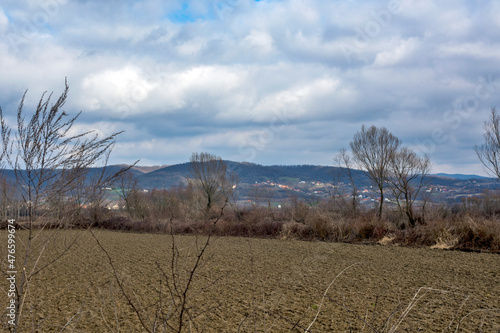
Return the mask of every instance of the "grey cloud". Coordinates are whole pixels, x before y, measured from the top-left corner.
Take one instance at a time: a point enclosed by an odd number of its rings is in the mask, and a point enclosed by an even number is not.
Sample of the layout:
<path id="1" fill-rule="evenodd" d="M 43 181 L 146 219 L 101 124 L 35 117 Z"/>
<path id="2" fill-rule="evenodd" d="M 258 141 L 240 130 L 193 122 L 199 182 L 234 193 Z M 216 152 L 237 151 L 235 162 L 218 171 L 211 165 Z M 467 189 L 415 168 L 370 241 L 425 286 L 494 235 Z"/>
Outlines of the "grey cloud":
<path id="1" fill-rule="evenodd" d="M 413 148 L 432 147 L 435 171 L 448 170 L 482 173 L 471 147 L 481 140 L 482 125 L 491 106 L 500 105 L 499 44 L 498 40 L 500 5 L 494 1 L 401 1 L 401 7 L 386 22 L 381 21 L 390 1 L 255 1 L 232 0 L 183 2 L 179 1 L 74 1 L 52 0 L 61 3 L 32 34 L 17 40 L 15 49 L 8 40 L 19 35 L 45 2 L 7 2 L 0 14 L 0 33 L 6 37 L 0 40 L 0 104 L 5 112 L 13 112 L 25 89 L 30 88 L 28 108 L 32 106 L 43 91 L 61 92 L 65 75 L 69 78 L 70 90 L 67 111 L 84 111 L 81 121 L 85 126 L 107 132 L 121 126 L 126 130 L 117 146 L 114 162 L 128 162 L 140 157 L 155 164 L 186 161 L 193 150 L 209 150 L 225 158 L 244 159 L 251 157 L 254 162 L 268 164 L 293 163 L 331 164 L 333 156 L 339 148 L 346 147 L 361 124 L 385 126 Z M 480 77 L 493 82 L 482 86 Z M 346 58 L 346 46 L 352 55 Z"/>

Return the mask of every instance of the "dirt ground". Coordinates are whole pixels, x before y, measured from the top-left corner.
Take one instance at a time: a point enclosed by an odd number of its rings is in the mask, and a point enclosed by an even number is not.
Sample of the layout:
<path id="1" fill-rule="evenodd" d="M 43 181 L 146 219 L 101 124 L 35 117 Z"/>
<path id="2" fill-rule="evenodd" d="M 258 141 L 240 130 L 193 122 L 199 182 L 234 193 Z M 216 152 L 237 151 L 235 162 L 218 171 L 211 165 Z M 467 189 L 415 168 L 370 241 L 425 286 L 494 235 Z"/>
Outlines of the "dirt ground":
<path id="1" fill-rule="evenodd" d="M 500 258 L 499 254 L 471 253 L 423 248 L 405 248 L 397 246 L 359 245 L 288 240 L 219 237 L 212 240 L 187 294 L 187 304 L 191 323 L 184 331 L 228 332 L 303 332 L 309 327 L 311 332 L 500 332 Z M 42 266 L 63 251 L 77 237 L 75 244 L 55 263 L 33 277 L 22 318 L 22 332 L 59 332 L 64 327 L 67 332 L 146 332 L 119 287 L 108 259 L 88 231 L 59 231 L 53 236 L 38 265 Z M 97 237 L 109 254 L 125 292 L 141 314 L 146 326 L 153 328 L 156 304 L 162 303 L 167 314 L 172 303 L 166 282 L 172 282 L 172 238 L 168 235 L 135 234 L 105 231 L 95 231 Z M 180 286 L 188 280 L 190 270 L 196 259 L 196 249 L 202 245 L 205 237 L 175 236 L 178 258 L 175 265 Z M 6 231 L 0 233 L 0 256 L 7 258 Z M 21 241 L 26 235 L 18 231 L 18 267 L 23 250 Z M 40 241 L 52 234 L 45 232 L 39 237 L 35 254 L 42 249 Z M 7 283 L 4 277 L 0 282 L 0 289 L 7 291 Z M 0 330 L 8 328 L 4 312 Z M 6 309 L 8 297 L 2 297 L 1 308 Z M 2 271 L 7 268 L 3 258 Z"/>

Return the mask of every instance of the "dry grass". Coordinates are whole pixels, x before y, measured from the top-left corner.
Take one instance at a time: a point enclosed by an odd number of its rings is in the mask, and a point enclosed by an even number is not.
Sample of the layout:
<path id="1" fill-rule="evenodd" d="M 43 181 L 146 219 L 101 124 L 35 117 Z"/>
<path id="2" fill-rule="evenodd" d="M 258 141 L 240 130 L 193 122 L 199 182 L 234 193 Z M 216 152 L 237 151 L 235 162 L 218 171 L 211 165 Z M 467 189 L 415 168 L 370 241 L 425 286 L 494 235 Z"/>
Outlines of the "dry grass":
<path id="1" fill-rule="evenodd" d="M 500 252 L 500 201 L 490 194 L 486 194 L 482 197 L 471 199 L 468 205 L 442 206 L 435 205 L 425 211 L 425 220 L 422 212 L 415 208 L 416 226 L 410 226 L 406 217 L 393 207 L 387 206 L 382 219 L 378 218 L 375 211 L 359 207 L 355 209 L 345 203 L 328 200 L 320 200 L 313 203 L 293 197 L 281 209 L 259 206 L 241 208 L 231 205 L 225 209 L 223 218 L 218 223 L 215 233 L 220 236 L 233 236 L 271 238 L 284 238 L 355 243 L 376 243 L 387 237 L 394 238 L 392 243 L 407 246 L 424 246 L 447 249 Z M 178 188 L 170 190 L 155 190 L 145 194 L 139 193 L 136 201 L 126 214 L 103 214 L 103 219 L 95 222 L 95 226 L 113 230 L 155 233 L 172 232 L 176 234 L 206 234 L 208 229 L 205 221 L 218 214 L 219 208 L 215 207 L 210 211 L 196 209 L 198 201 L 196 194 L 189 188 Z"/>
<path id="2" fill-rule="evenodd" d="M 242 211 L 227 210 L 215 228 L 215 234 L 221 236 L 231 236 L 309 240 L 317 240 L 334 242 L 394 244 L 409 246 L 425 246 L 443 249 L 500 252 L 500 219 L 496 215 L 488 216 L 466 213 L 445 215 L 436 212 L 427 219 L 424 224 L 420 223 L 414 227 L 408 227 L 398 212 L 388 212 L 382 220 L 378 219 L 373 211 L 365 211 L 353 216 L 300 205 L 300 218 L 294 218 L 293 208 L 273 209 L 258 207 Z M 203 235 L 209 230 L 205 218 L 183 218 L 182 216 L 173 218 L 154 218 L 134 219 L 124 216 L 112 216 L 96 224 L 97 227 L 113 230 L 154 233 L 194 234 Z M 381 240 L 391 238 L 391 243 Z"/>

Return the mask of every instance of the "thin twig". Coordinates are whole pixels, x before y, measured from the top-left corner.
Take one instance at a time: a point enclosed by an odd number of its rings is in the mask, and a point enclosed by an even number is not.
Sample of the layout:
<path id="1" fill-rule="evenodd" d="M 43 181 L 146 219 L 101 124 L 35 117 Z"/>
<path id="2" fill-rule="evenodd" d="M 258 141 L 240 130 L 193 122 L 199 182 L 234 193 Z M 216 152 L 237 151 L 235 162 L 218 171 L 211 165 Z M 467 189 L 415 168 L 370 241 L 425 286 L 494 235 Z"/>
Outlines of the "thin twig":
<path id="1" fill-rule="evenodd" d="M 347 270 L 354 266 L 358 264 L 359 263 L 355 263 L 347 267 L 338 274 L 337 275 L 330 283 L 323 294 L 322 298 L 315 317 L 305 331 L 305 333 L 307 333 L 310 329 L 314 323 L 317 319 L 320 313 L 323 303 L 328 291 L 337 279 L 339 277 Z"/>
<path id="2" fill-rule="evenodd" d="M 113 274 L 115 278 L 122 293 L 127 300 L 129 304 L 136 314 L 140 322 L 143 327 L 147 332 L 151 333 L 151 331 L 147 326 L 143 319 L 141 314 L 126 292 L 122 283 L 119 278 L 114 264 L 111 257 L 108 252 L 103 246 L 95 235 L 91 229 L 89 229 L 90 232 L 93 237 L 96 241 L 98 245 L 105 254 L 113 271 Z"/>

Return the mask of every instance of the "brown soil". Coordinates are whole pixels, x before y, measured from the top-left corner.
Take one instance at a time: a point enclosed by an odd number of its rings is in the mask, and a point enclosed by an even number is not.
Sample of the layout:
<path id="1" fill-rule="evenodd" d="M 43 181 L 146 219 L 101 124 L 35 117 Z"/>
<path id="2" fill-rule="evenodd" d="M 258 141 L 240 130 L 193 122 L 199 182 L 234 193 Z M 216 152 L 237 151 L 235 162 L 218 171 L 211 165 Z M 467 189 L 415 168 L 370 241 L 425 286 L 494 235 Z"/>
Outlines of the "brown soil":
<path id="1" fill-rule="evenodd" d="M 500 258 L 499 254 L 471 253 L 424 248 L 406 248 L 397 246 L 361 245 L 285 240 L 218 237 L 211 242 L 188 295 L 189 313 L 193 319 L 191 331 L 220 332 L 303 332 L 312 323 L 311 332 L 375 331 L 380 332 L 454 332 L 500 332 L 500 303 Z M 120 290 L 107 258 L 90 234 L 82 231 L 61 231 L 43 254 L 52 258 L 77 236 L 81 236 L 69 252 L 54 264 L 34 277 L 22 319 L 22 331 L 59 332 L 64 325 L 69 332 L 145 332 Z M 159 267 L 170 277 L 172 238 L 168 235 L 155 235 L 97 231 L 97 237 L 109 253 L 127 294 L 146 319 L 146 325 L 153 325 L 154 306 L 160 299 L 168 310 L 169 294 Z M 190 236 L 175 236 L 180 255 L 177 265 L 181 280 L 186 281 L 187 273 L 196 258 L 196 245 L 200 246 L 205 238 Z M 1 231 L 0 255 L 6 259 L 6 232 Z M 21 259 L 23 232 L 18 232 L 18 267 Z M 408 313 L 404 312 L 414 298 L 418 300 Z M 0 306 L 6 308 L 8 298 L 3 296 Z M 0 288 L 6 291 L 6 279 L 1 279 Z M 4 313 L 0 327 L 6 328 Z M 49 235 L 44 232 L 40 239 Z"/>

